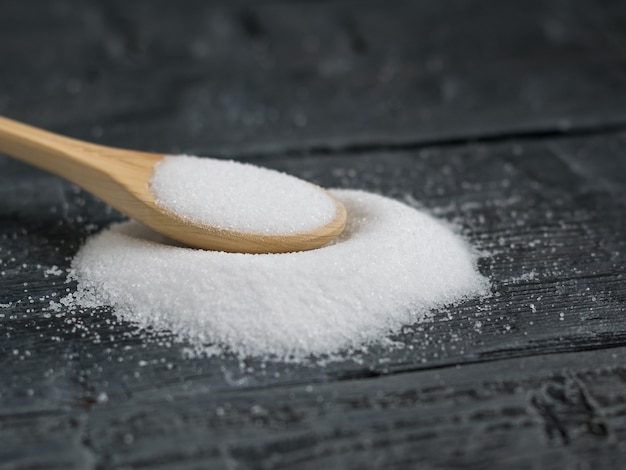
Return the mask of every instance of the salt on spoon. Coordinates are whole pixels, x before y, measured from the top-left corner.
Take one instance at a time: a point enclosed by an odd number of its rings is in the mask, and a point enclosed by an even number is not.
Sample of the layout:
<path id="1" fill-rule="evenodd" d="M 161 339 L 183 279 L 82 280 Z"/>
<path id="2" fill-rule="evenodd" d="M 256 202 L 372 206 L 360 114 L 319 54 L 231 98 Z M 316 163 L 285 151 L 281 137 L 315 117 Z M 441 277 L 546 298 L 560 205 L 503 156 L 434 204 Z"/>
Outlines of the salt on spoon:
<path id="1" fill-rule="evenodd" d="M 5 118 L 0 117 L 0 152 L 60 176 L 80 186 L 121 212 L 160 233 L 191 247 L 230 252 L 257 253 L 279 253 L 310 250 L 323 246 L 340 234 L 345 226 L 346 212 L 342 203 L 323 189 L 289 175 L 251 165 L 192 157 L 179 157 L 107 147 L 62 136 Z M 211 191 L 206 191 L 207 184 L 211 186 Z"/>

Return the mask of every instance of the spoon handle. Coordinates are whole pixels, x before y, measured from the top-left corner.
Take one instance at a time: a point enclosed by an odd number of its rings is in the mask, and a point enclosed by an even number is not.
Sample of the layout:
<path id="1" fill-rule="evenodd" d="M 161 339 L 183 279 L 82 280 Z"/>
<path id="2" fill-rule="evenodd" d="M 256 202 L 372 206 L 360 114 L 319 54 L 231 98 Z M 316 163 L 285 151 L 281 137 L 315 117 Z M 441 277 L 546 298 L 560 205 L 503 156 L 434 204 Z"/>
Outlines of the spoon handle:
<path id="1" fill-rule="evenodd" d="M 9 119 L 0 116 L 0 152 L 19 160 L 55 174 L 78 184 L 82 181 L 81 172 L 102 169 L 102 153 L 103 147 L 62 136 Z"/>
<path id="2" fill-rule="evenodd" d="M 105 199 L 97 189 L 104 179 L 124 180 L 129 166 L 152 165 L 163 156 L 149 153 L 114 148 L 91 143 L 60 135 L 6 118 L 0 116 L 0 153 L 4 154 L 64 178 Z"/>

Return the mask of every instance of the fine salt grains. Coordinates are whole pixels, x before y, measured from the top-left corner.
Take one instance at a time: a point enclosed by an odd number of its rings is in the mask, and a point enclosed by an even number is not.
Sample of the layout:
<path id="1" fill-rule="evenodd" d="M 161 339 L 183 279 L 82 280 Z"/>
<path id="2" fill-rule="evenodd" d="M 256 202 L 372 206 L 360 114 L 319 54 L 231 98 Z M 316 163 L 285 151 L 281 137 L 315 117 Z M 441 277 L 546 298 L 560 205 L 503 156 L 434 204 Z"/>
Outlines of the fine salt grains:
<path id="1" fill-rule="evenodd" d="M 157 204 L 193 222 L 241 232 L 271 234 L 291 234 L 312 230 L 330 223 L 335 218 L 336 206 L 332 198 L 315 186 L 290 175 L 273 170 L 243 163 L 190 156 L 166 156 L 155 168 L 150 184 L 150 188 Z"/>
<path id="2" fill-rule="evenodd" d="M 70 297 L 73 304 L 88 307 L 107 305 L 113 307 L 116 317 L 143 327 L 170 331 L 198 351 L 229 351 L 241 356 L 260 356 L 282 360 L 298 360 L 314 355 L 332 354 L 357 348 L 381 340 L 406 325 L 424 320 L 431 310 L 489 292 L 488 281 L 476 271 L 476 258 L 466 243 L 445 225 L 428 215 L 398 202 L 378 195 L 352 190 L 333 191 L 346 207 L 348 215 L 345 232 L 327 246 L 307 252 L 256 255 L 196 250 L 180 246 L 133 222 L 122 223 L 90 238 L 73 260 L 73 276 L 78 282 L 78 291 Z M 233 228 L 266 229 L 272 232 L 285 230 L 278 217 L 266 228 L 262 219 L 248 221 L 249 213 L 242 213 L 233 218 Z M 180 193 L 176 199 L 200 190 L 195 188 Z M 307 226 L 304 220 L 297 230 Z"/>

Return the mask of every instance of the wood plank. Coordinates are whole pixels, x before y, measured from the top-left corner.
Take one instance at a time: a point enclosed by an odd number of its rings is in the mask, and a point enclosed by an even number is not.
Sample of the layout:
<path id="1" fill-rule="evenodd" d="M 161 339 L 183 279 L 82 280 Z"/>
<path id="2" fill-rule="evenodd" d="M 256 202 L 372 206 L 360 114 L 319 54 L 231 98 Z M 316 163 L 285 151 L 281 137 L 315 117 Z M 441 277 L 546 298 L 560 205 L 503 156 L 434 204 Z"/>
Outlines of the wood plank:
<path id="1" fill-rule="evenodd" d="M 625 348 L 571 353 L 499 361 L 363 379 L 262 388 L 236 387 L 224 391 L 206 389 L 201 378 L 191 378 L 164 397 L 153 389 L 96 405 L 88 411 L 77 412 L 84 433 L 83 441 L 88 452 L 98 456 L 97 465 L 108 467 L 193 468 L 197 466 L 255 468 L 317 468 L 321 465 L 350 468 L 426 465 L 431 468 L 482 468 L 494 462 L 514 468 L 557 467 L 588 464 L 596 468 L 615 468 L 624 455 L 625 410 L 623 393 Z M 45 430 L 48 417 L 38 416 L 2 418 L 1 437 L 11 425 L 10 435 L 21 437 L 16 452 L 29 465 L 41 457 L 32 455 L 32 429 Z M 73 446 L 53 440 L 59 435 L 51 432 L 35 436 L 47 440 L 46 445 L 65 455 L 75 455 Z M 18 424 L 26 422 L 31 425 L 24 428 Z"/>
<path id="2" fill-rule="evenodd" d="M 548 2 L 526 1 L 522 9 L 514 0 L 491 2 L 481 0 L 442 2 L 242 2 L 226 7 L 199 1 L 186 2 L 184 9 L 167 1 L 108 2 L 68 0 L 40 5 L 35 9 L 16 1 L 6 2 L 0 22 L 3 71 L 0 78 L 0 112 L 79 137 L 142 149 L 232 155 L 311 150 L 394 146 L 525 133 L 592 131 L 606 127 L 623 127 L 626 122 L 626 8 L 623 2 L 586 0 Z"/>
<path id="3" fill-rule="evenodd" d="M 456 225 L 483 254 L 479 267 L 492 280 L 494 296 L 435 312 L 430 323 L 410 325 L 394 338 L 397 347 L 372 347 L 363 354 L 324 366 L 276 364 L 231 357 L 184 359 L 184 346 L 136 333 L 131 324 L 114 322 L 110 313 L 91 311 L 72 317 L 49 315 L 42 307 L 73 287 L 62 282 L 71 256 L 89 233 L 119 218 L 101 203 L 53 177 L 0 157 L 0 305 L 0 371 L 0 441 L 10 443 L 0 461 L 32 468 L 44 463 L 61 468 L 69 466 L 192 468 L 203 465 L 257 467 L 315 468 L 321 466 L 413 466 L 482 468 L 492 461 L 515 468 L 584 465 L 610 469 L 622 457 L 624 431 L 623 346 L 626 335 L 626 222 L 623 216 L 626 203 L 625 163 L 626 133 L 590 138 L 543 139 L 356 154 L 263 158 L 262 163 L 312 180 L 323 185 L 358 188 L 379 192 L 421 207 Z"/>

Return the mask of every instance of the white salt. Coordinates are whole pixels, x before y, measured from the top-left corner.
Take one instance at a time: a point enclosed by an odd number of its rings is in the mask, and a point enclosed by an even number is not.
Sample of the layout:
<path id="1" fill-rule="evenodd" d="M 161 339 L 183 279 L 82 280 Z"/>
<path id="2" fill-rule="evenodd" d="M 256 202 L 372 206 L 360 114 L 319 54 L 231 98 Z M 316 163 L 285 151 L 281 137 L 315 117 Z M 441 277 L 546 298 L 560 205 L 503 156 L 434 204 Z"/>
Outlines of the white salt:
<path id="1" fill-rule="evenodd" d="M 336 206 L 332 198 L 315 186 L 293 176 L 269 169 L 233 161 L 226 161 L 190 156 L 167 156 L 156 165 L 150 184 L 150 189 L 157 204 L 190 221 L 220 228 L 251 233 L 280 234 L 290 234 L 312 230 L 330 223 L 336 215 Z"/>
<path id="2" fill-rule="evenodd" d="M 123 223 L 90 238 L 73 261 L 74 276 L 78 281 L 78 292 L 72 296 L 73 302 L 89 307 L 109 304 L 120 319 L 161 331 L 170 331 L 199 351 L 230 351 L 242 357 L 251 356 L 290 360 L 360 348 L 396 332 L 403 326 L 425 320 L 431 310 L 487 293 L 488 281 L 476 271 L 474 252 L 452 230 L 432 217 L 391 199 L 359 191 L 342 190 L 333 192 L 346 205 L 348 216 L 345 232 L 331 245 L 308 252 L 257 255 L 196 250 L 178 246 L 134 222 Z"/>

